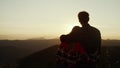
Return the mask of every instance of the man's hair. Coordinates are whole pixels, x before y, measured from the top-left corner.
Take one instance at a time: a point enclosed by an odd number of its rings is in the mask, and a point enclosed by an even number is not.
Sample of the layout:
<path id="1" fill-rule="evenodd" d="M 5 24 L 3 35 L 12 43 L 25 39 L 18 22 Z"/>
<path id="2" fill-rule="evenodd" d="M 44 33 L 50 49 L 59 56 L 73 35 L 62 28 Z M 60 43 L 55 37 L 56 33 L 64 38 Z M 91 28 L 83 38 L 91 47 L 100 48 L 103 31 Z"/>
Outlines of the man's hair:
<path id="1" fill-rule="evenodd" d="M 85 11 L 80 12 L 78 14 L 78 18 L 80 21 L 87 22 L 89 21 L 89 13 Z"/>

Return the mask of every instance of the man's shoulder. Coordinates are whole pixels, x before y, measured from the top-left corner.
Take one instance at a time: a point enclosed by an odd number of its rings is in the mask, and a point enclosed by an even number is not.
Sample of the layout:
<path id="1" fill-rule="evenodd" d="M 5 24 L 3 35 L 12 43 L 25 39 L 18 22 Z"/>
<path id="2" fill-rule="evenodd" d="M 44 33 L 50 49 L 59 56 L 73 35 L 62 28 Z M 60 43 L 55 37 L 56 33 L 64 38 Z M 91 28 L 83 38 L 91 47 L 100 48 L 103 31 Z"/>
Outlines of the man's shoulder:
<path id="1" fill-rule="evenodd" d="M 101 31 L 97 28 L 92 26 L 90 26 L 92 30 L 99 32 Z"/>

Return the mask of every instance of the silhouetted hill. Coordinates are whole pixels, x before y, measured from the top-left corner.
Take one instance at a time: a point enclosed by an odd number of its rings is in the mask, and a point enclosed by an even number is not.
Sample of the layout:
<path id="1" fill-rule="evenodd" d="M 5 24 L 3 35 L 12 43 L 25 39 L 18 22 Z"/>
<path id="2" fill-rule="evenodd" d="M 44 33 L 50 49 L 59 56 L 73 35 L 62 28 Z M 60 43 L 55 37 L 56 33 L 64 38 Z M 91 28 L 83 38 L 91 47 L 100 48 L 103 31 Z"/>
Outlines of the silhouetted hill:
<path id="1" fill-rule="evenodd" d="M 21 68 L 56 68 L 55 65 L 56 65 L 55 62 L 55 54 L 58 47 L 58 45 L 56 45 L 51 47 L 50 47 L 46 49 L 35 53 L 27 57 L 20 61 L 19 66 Z"/>
<path id="2" fill-rule="evenodd" d="M 3 68 L 56 68 L 55 60 L 55 56 L 56 50 L 58 46 L 54 46 L 55 44 L 59 44 L 59 40 L 57 39 L 51 39 L 49 40 L 43 39 L 41 40 L 0 40 L 0 68 L 2 67 Z M 114 68 L 119 68 L 120 66 L 120 57 L 119 59 L 120 55 L 119 53 L 120 51 L 120 40 L 102 40 L 102 58 L 101 65 L 106 66 L 105 68 L 109 68 L 107 67 L 110 66 Z M 22 62 L 19 63 L 15 63 L 19 60 Z M 103 68 L 102 66 L 101 68 Z"/>
<path id="3" fill-rule="evenodd" d="M 11 67 L 11 65 L 16 67 L 17 66 L 16 62 L 22 58 L 23 58 L 29 55 L 38 51 L 40 51 L 49 47 L 53 46 L 54 44 L 58 44 L 59 43 L 58 39 L 48 39 L 50 40 L 46 39 L 41 39 L 37 40 L 0 40 L 0 68 L 2 67 L 6 68 L 10 67 L 9 68 Z"/>
<path id="4" fill-rule="evenodd" d="M 21 48 L 23 49 L 12 46 L 0 46 L 0 64 L 5 64 L 12 63 L 16 63 L 16 60 L 24 57 L 28 55 L 29 54 L 29 50 L 25 49 Z"/>

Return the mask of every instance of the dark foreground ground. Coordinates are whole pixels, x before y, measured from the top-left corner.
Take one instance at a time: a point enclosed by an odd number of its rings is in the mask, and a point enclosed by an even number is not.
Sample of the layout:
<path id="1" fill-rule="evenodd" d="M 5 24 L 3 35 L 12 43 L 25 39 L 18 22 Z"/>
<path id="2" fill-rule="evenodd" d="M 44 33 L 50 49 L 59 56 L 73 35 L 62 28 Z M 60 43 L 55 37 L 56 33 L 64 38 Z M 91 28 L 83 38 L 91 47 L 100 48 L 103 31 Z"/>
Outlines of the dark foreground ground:
<path id="1" fill-rule="evenodd" d="M 54 45 L 54 44 L 58 44 L 59 42 L 59 40 L 12 40 L 14 41 L 6 40 L 1 40 L 0 43 L 0 68 L 56 68 L 55 58 L 55 54 L 58 47 L 58 45 Z M 98 65 L 97 68 L 120 68 L 120 40 L 103 40 L 102 43 L 102 49 L 101 60 Z"/>
<path id="2" fill-rule="evenodd" d="M 19 61 L 19 66 L 17 67 L 22 68 L 56 68 L 55 57 L 56 50 L 58 46 L 57 45 L 52 47 L 51 47 L 39 52 L 33 54 L 25 58 L 20 62 Z M 98 65 L 98 68 L 120 68 L 120 52 L 119 54 L 120 50 L 120 47 L 118 46 L 111 46 L 107 47 L 109 46 L 106 46 L 102 47 L 102 55 L 101 59 L 102 59 Z"/>

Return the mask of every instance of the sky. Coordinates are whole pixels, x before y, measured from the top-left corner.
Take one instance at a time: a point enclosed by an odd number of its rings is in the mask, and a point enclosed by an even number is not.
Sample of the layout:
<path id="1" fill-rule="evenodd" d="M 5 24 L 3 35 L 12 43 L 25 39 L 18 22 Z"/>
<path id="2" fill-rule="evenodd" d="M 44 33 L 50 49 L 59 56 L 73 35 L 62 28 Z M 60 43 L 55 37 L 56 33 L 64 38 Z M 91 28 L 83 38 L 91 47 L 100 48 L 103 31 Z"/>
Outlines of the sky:
<path id="1" fill-rule="evenodd" d="M 81 11 L 87 11 L 90 15 L 90 19 L 89 23 L 93 26 L 99 29 L 101 32 L 102 39 L 120 39 L 120 0 L 0 0 L 0 39 L 7 39 L 12 40 L 17 39 L 21 39 L 40 38 L 60 38 L 58 37 L 62 34 L 68 34 L 74 26 L 78 25 L 81 26 L 79 23 L 77 16 L 77 14 Z"/>

